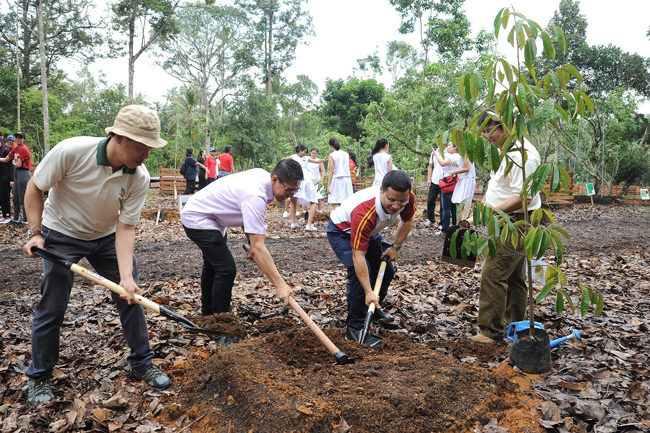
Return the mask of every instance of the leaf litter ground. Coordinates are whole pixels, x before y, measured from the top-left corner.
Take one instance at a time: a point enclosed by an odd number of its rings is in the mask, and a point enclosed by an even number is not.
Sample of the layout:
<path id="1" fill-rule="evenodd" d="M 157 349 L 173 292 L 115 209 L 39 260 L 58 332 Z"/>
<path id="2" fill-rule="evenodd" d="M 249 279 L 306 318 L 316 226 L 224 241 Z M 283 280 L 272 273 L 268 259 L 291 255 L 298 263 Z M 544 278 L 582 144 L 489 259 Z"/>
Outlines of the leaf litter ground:
<path id="1" fill-rule="evenodd" d="M 331 251 L 324 233 L 326 218 L 320 215 L 317 234 L 290 230 L 279 209 L 271 208 L 268 245 L 281 273 L 292 286 L 298 302 L 342 351 L 358 360 L 354 365 L 335 366 L 330 354 L 289 308 L 279 304 L 268 281 L 243 257 L 241 230 L 232 230 L 228 238 L 238 266 L 232 313 L 204 318 L 198 315 L 200 260 L 198 249 L 185 237 L 170 205 L 154 195 L 138 229 L 137 255 L 140 285 L 144 295 L 204 326 L 245 337 L 225 348 L 203 335 L 185 333 L 172 321 L 147 313 L 152 346 L 156 352 L 155 362 L 172 376 L 175 386 L 164 392 L 154 391 L 129 376 L 125 362 L 127 353 L 114 307 L 104 289 L 76 278 L 72 299 L 63 327 L 61 357 L 54 376 L 55 402 L 34 410 L 26 405 L 26 378 L 20 373 L 30 363 L 29 332 L 41 277 L 41 263 L 23 257 L 19 247 L 25 235 L 19 228 L 1 227 L 0 259 L 17 270 L 1 275 L 0 318 L 2 361 L 0 365 L 0 432 L 66 431 L 325 432 L 425 432 L 442 431 L 511 432 L 538 431 L 647 431 L 650 424 L 648 354 L 648 233 L 645 229 L 649 209 L 641 206 L 583 206 L 557 211 L 562 225 L 575 237 L 566 243 L 566 271 L 574 287 L 580 282 L 604 293 L 607 307 L 602 317 L 579 319 L 569 313 L 554 314 L 552 300 L 543 302 L 537 317 L 556 339 L 578 328 L 584 337 L 582 343 L 566 343 L 553 350 L 553 372 L 541 378 L 518 373 L 509 363 L 507 342 L 490 348 L 467 342 L 466 337 L 475 333 L 480 265 L 470 271 L 440 261 L 442 242 L 419 218 L 403 252 L 384 308 L 398 318 L 392 327 L 374 329 L 384 339 L 381 347 L 371 348 L 344 340 L 345 298 L 345 272 Z M 167 207 L 160 223 L 156 225 L 157 207 Z"/>

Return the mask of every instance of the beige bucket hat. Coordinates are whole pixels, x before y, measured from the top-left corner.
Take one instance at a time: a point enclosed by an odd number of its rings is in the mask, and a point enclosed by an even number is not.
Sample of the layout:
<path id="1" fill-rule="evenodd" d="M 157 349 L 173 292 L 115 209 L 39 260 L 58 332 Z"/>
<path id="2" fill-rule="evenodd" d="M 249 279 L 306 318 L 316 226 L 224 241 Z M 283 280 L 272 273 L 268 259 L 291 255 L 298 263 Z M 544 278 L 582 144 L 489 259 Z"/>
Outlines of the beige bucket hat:
<path id="1" fill-rule="evenodd" d="M 168 142 L 160 138 L 160 122 L 156 113 L 145 106 L 137 105 L 128 105 L 119 110 L 114 122 L 114 125 L 105 129 L 106 134 L 113 133 L 119 135 L 124 136 L 153 148 L 160 148 L 165 146 Z"/>

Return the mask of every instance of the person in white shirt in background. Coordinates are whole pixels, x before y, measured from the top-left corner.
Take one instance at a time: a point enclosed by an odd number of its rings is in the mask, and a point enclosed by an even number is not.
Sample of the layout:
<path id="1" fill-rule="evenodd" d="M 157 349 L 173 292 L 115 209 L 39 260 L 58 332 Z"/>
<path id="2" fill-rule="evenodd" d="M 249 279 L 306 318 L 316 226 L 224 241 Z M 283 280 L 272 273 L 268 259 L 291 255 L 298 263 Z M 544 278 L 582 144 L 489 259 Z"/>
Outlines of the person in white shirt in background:
<path id="1" fill-rule="evenodd" d="M 392 156 L 388 153 L 389 149 L 389 141 L 385 138 L 380 138 L 376 143 L 371 152 L 375 174 L 374 180 L 372 186 L 378 186 L 382 184 L 383 177 L 390 171 L 391 171 L 397 168 L 393 166 Z"/>
<path id="2" fill-rule="evenodd" d="M 449 141 L 443 157 L 438 150 L 434 148 L 434 152 L 438 162 L 442 168 L 443 173 L 443 177 L 449 176 L 451 172 L 457 169 L 461 158 L 457 151 L 456 145 Z M 442 235 L 446 234 L 450 226 L 450 219 L 451 221 L 451 225 L 456 225 L 456 206 L 452 201 L 453 191 L 447 193 L 443 192 L 441 201 L 442 205 L 441 230 L 435 234 Z"/>
<path id="3" fill-rule="evenodd" d="M 428 167 L 427 180 L 428 193 L 427 202 L 427 219 L 423 225 L 428 226 L 435 225 L 435 208 L 436 202 L 439 196 L 441 205 L 440 220 L 442 220 L 442 199 L 439 185 L 439 181 L 443 176 L 443 170 L 436 157 L 434 148 L 432 148 L 432 152 L 430 158 Z"/>
<path id="4" fill-rule="evenodd" d="M 299 163 L 302 167 L 304 179 L 300 191 L 290 198 L 291 229 L 297 228 L 296 212 L 299 205 L 308 207 L 306 231 L 318 231 L 313 224 L 313 219 L 315 214 L 319 196 L 317 188 L 309 168 L 309 163 L 320 164 L 325 160 L 321 159 L 314 159 L 306 155 L 308 148 L 303 144 L 296 146 L 296 153 L 289 157 Z"/>
<path id="5" fill-rule="evenodd" d="M 328 193 L 328 203 L 336 207 L 353 194 L 349 165 L 349 154 L 341 149 L 339 140 L 334 136 L 329 139 L 329 145 L 331 152 L 327 158 L 329 166 Z"/>
<path id="6" fill-rule="evenodd" d="M 325 170 L 323 162 L 317 163 L 309 162 L 308 168 L 312 176 L 312 180 L 316 183 L 325 181 Z M 318 201 L 318 211 L 320 212 L 322 209 L 322 200 L 325 196 L 323 190 L 321 186 L 317 185 Z M 313 160 L 317 160 L 319 151 L 316 147 L 312 147 L 310 151 L 310 155 Z"/>
<path id="7" fill-rule="evenodd" d="M 476 176 L 474 163 L 469 162 L 468 157 L 463 157 L 459 162 L 459 169 L 450 172 L 451 175 L 458 174 L 458 182 L 455 188 L 451 199 L 453 204 L 457 205 L 461 203 L 465 200 L 465 203 L 460 213 L 460 220 L 466 219 L 470 213 L 471 206 L 476 186 Z"/>

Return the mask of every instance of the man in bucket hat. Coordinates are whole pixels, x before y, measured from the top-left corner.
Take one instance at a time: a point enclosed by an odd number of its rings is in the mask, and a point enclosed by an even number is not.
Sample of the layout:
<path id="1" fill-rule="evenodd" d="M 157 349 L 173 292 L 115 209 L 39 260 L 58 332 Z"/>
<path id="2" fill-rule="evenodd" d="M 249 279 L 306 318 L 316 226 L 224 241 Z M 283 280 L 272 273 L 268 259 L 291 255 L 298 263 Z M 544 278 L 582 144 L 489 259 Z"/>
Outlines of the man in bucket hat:
<path id="1" fill-rule="evenodd" d="M 149 186 L 149 173 L 143 164 L 149 156 L 152 149 L 165 146 L 167 142 L 160 138 L 160 123 L 156 113 L 143 106 L 129 105 L 120 109 L 113 126 L 105 129 L 108 138 L 78 137 L 67 139 L 56 145 L 41 161 L 28 185 L 25 201 L 29 224 L 29 238 L 23 249 L 27 255 L 34 258 L 30 248 L 36 246 L 65 256 L 74 263 L 85 257 L 99 274 L 125 288 L 129 296 L 112 295 L 121 320 L 123 333 L 131 352 L 127 359 L 134 376 L 156 389 L 164 389 L 172 385 L 169 377 L 152 364 L 153 350 L 149 344 L 147 327 L 142 306 L 132 303 L 135 293 L 140 293 L 137 283 L 137 271 L 134 253 L 135 226 L 139 219 Z M 51 386 L 52 373 L 59 357 L 60 329 L 69 300 L 73 279 L 71 271 L 45 260 L 41 290 L 42 296 L 36 308 L 32 328 L 32 361 L 25 373 L 29 377 L 28 402 L 35 407 L 54 398 Z M 49 190 L 48 199 L 44 202 L 43 191 Z"/>

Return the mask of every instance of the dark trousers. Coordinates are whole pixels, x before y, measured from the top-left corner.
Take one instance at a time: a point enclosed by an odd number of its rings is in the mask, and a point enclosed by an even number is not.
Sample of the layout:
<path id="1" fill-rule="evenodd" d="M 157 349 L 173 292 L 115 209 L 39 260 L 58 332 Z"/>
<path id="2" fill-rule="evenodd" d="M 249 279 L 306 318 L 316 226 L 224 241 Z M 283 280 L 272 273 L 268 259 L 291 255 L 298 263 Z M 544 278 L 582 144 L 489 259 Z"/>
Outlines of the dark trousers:
<path id="1" fill-rule="evenodd" d="M 28 183 L 31 178 L 31 174 L 29 170 L 25 169 L 16 169 L 14 176 L 14 193 L 13 197 L 14 209 L 14 220 L 20 221 L 21 208 L 22 209 L 23 221 L 27 222 L 27 217 L 25 211 L 24 203 L 24 199 L 26 188 Z"/>
<path id="2" fill-rule="evenodd" d="M 10 181 L 9 180 L 5 181 L 0 181 L 0 206 L 2 213 L 2 218 L 11 217 L 11 207 L 10 200 L 11 190 Z"/>
<path id="3" fill-rule="evenodd" d="M 200 173 L 199 177 L 198 186 L 198 190 L 200 190 L 204 188 L 207 184 L 207 180 L 205 177 L 205 172 L 202 176 Z"/>
<path id="4" fill-rule="evenodd" d="M 438 184 L 432 182 L 428 192 L 427 205 L 427 216 L 430 222 L 435 224 L 435 207 L 438 197 L 441 192 Z"/>
<path id="5" fill-rule="evenodd" d="M 365 303 L 365 292 L 355 272 L 353 260 L 350 234 L 339 229 L 334 223 L 330 221 L 327 228 L 327 236 L 331 246 L 337 256 L 347 268 L 348 277 L 346 293 L 348 308 L 347 324 L 358 328 L 363 328 L 368 309 Z M 373 290 L 377 277 L 383 251 L 382 242 L 383 236 L 379 233 L 371 238 L 369 247 L 365 257 L 369 271 L 370 283 Z M 379 294 L 380 303 L 385 297 L 390 283 L 395 275 L 395 271 L 392 263 L 388 261 Z"/>
<path id="6" fill-rule="evenodd" d="M 227 241 L 218 230 L 201 230 L 184 227 L 187 236 L 201 249 L 203 256 L 203 264 L 201 280 L 201 314 L 210 315 L 218 313 L 229 312 L 232 294 L 232 290 L 236 273 L 236 265 L 233 257 L 227 245 Z"/>
<path id="7" fill-rule="evenodd" d="M 52 376 L 52 372 L 59 358 L 60 330 L 69 301 L 73 282 L 74 272 L 44 259 L 43 264 L 44 273 L 41 289 L 41 298 L 37 304 L 32 326 L 32 361 L 25 373 L 29 378 L 38 379 Z M 64 256 L 75 263 L 85 256 L 96 272 L 109 280 L 119 284 L 120 278 L 115 247 L 115 234 L 91 241 L 83 241 L 42 226 L 46 249 Z M 147 326 L 142 306 L 134 304 L 130 305 L 116 294 L 111 292 L 112 298 L 116 305 L 122 325 L 123 334 L 131 350 L 128 361 L 135 371 L 141 371 L 151 363 L 154 353 L 149 344 Z M 133 261 L 133 276 L 137 282 L 137 270 L 134 256 Z"/>
<path id="8" fill-rule="evenodd" d="M 186 179 L 186 187 L 183 194 L 186 195 L 194 194 L 196 186 L 196 182 L 194 179 L 190 180 Z"/>
<path id="9" fill-rule="evenodd" d="M 441 223 L 442 227 L 441 232 L 446 233 L 450 226 L 450 219 L 451 221 L 451 225 L 457 225 L 456 208 L 456 204 L 452 202 L 453 190 L 452 192 L 446 193 L 442 192 L 441 197 L 442 212 L 442 216 Z"/>

